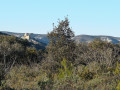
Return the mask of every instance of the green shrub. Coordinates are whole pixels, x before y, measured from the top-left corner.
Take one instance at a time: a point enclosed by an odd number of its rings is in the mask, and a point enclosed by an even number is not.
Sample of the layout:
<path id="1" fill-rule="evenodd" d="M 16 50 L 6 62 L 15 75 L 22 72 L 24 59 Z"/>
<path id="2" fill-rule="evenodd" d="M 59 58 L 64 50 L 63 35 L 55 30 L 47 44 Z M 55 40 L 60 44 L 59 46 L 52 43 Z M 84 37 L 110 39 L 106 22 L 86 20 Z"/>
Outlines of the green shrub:
<path id="1" fill-rule="evenodd" d="M 120 71 L 120 63 L 118 61 L 117 64 L 115 71 L 115 75 L 119 76 L 118 77 L 119 79 Z M 120 81 L 118 80 L 117 90 L 120 90 Z"/>
<path id="2" fill-rule="evenodd" d="M 120 90 L 120 81 L 119 81 L 117 86 L 117 90 Z"/>
<path id="3" fill-rule="evenodd" d="M 95 75 L 95 73 L 89 70 L 88 67 L 85 67 L 85 68 L 80 75 L 81 78 L 85 80 L 89 80 L 93 79 L 93 78 Z"/>
<path id="4" fill-rule="evenodd" d="M 10 87 L 10 88 L 14 88 L 16 90 L 22 90 L 26 89 L 33 90 L 39 90 L 39 87 L 37 83 L 39 83 L 37 82 L 44 80 L 42 79 L 46 77 L 47 76 L 43 73 L 41 74 L 39 67 L 40 66 L 35 67 L 37 66 L 33 66 L 31 69 L 31 67 L 22 65 L 23 66 L 19 66 L 13 67 L 6 77 L 6 85 Z"/>
<path id="5" fill-rule="evenodd" d="M 52 89 L 53 82 L 50 80 L 46 81 L 39 81 L 38 84 L 41 90 Z"/>
<path id="6" fill-rule="evenodd" d="M 59 78 L 59 79 L 71 76 L 73 73 L 73 68 L 71 63 L 67 62 L 68 61 L 64 58 L 62 62 L 61 60 L 61 68 L 59 68 L 59 76 L 58 74 Z"/>
<path id="7" fill-rule="evenodd" d="M 115 71 L 115 75 L 119 75 L 120 73 L 120 63 L 117 62 L 117 65 Z"/>

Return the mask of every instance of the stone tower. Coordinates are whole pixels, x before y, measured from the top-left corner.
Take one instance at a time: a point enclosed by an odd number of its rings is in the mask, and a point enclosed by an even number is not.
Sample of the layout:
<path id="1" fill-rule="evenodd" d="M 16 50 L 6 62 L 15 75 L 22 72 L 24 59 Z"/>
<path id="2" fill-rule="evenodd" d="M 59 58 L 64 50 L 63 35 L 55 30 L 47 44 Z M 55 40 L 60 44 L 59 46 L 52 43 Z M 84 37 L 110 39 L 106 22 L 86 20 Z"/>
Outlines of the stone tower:
<path id="1" fill-rule="evenodd" d="M 30 38 L 29 34 L 27 33 L 25 33 L 24 38 L 29 40 Z"/>

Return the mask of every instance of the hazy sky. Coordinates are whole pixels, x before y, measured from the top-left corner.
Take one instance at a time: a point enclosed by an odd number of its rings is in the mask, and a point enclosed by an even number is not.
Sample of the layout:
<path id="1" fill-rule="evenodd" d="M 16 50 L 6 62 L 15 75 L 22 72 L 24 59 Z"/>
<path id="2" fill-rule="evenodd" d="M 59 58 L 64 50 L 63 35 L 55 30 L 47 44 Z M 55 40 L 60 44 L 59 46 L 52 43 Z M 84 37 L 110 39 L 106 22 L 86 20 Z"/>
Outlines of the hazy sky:
<path id="1" fill-rule="evenodd" d="M 77 35 L 81 34 L 98 35 L 104 35 L 119 36 L 120 38 L 120 0 L 0 0 L 0 31 L 22 32 L 40 33 L 43 34 L 52 31 L 52 23 L 56 23 L 54 24 L 57 25 L 57 22 L 60 17 L 61 21 L 67 14 L 70 22 L 70 26 L 75 33 Z"/>

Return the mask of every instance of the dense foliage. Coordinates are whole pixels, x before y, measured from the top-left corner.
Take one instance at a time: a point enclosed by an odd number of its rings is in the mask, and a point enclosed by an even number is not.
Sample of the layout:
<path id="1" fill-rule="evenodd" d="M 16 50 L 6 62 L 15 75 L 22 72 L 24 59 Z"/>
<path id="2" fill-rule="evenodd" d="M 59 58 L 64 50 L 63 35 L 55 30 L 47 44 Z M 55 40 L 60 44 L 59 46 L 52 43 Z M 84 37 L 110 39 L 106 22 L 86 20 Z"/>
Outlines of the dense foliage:
<path id="1" fill-rule="evenodd" d="M 66 19 L 58 22 L 58 26 L 54 26 L 53 31 L 49 33 L 48 32 L 48 37 L 50 40 L 50 42 L 47 47 L 43 50 L 39 49 L 39 50 L 34 47 L 26 40 L 14 37 L 15 36 L 0 35 L 0 90 L 120 90 L 120 45 L 118 44 L 114 44 L 103 41 L 97 39 L 92 42 L 88 44 L 82 43 L 76 44 L 71 38 L 75 35 L 69 26 L 69 22 L 67 18 L 64 18 Z"/>

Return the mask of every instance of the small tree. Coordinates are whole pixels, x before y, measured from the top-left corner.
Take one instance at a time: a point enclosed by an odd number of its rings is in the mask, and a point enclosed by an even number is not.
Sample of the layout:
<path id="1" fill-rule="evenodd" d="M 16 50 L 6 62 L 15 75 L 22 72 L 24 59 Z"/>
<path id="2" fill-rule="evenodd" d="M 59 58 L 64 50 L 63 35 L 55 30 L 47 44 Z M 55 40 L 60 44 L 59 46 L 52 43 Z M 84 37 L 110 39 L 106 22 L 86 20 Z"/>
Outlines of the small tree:
<path id="1" fill-rule="evenodd" d="M 11 55 L 9 54 L 13 51 L 11 51 L 11 47 L 10 43 L 6 42 L 8 41 L 3 41 L 2 43 L 1 41 L 0 48 L 0 52 L 3 57 L 3 62 L 6 68 L 7 64 L 7 59 L 6 59 L 8 55 Z"/>
<path id="2" fill-rule="evenodd" d="M 37 56 L 38 56 L 37 52 L 35 48 L 27 48 L 26 51 L 26 55 L 27 61 L 30 65 L 32 62 L 37 62 Z"/>
<path id="3" fill-rule="evenodd" d="M 2 84 L 1 82 L 4 78 L 4 73 L 5 75 L 4 71 L 4 67 L 0 62 L 0 87 Z"/>

